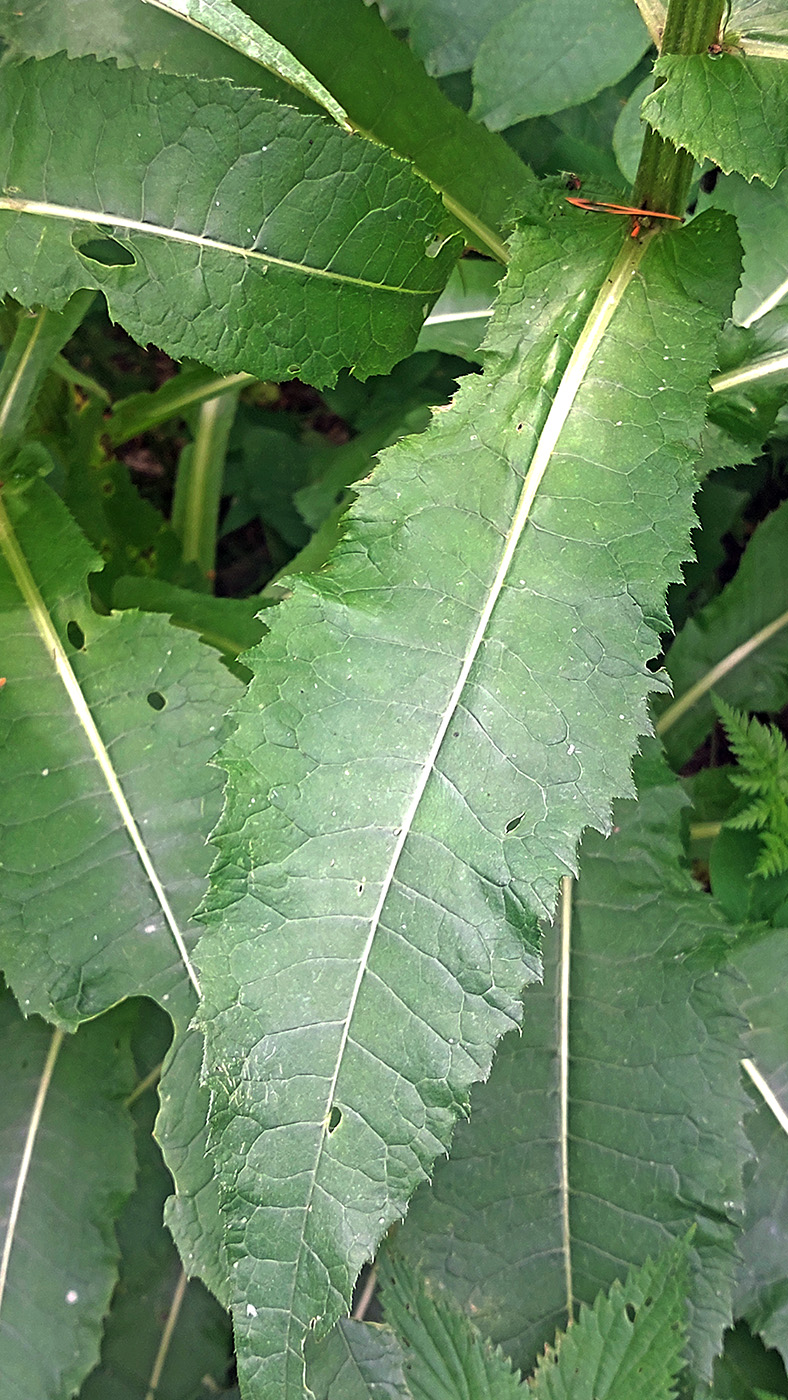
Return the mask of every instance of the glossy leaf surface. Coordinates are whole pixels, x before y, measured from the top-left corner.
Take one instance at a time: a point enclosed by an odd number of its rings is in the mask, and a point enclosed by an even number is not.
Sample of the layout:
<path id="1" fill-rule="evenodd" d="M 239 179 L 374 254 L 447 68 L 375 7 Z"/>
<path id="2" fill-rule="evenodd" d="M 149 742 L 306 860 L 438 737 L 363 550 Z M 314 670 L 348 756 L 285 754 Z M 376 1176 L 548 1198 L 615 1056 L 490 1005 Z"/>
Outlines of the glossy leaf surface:
<path id="1" fill-rule="evenodd" d="M 306 117 L 233 86 L 59 57 L 8 68 L 0 94 L 0 151 L 7 193 L 0 196 L 1 286 L 24 304 L 43 302 L 57 309 L 77 287 L 102 289 L 112 316 L 143 344 L 154 340 L 176 358 L 195 357 L 221 371 L 245 370 L 261 377 L 301 375 L 315 385 L 333 381 L 339 368 L 352 364 L 361 377 L 387 369 L 411 348 L 420 325 L 449 274 L 454 245 L 443 245 L 446 211 L 426 184 L 387 152 L 318 118 Z M 81 115 L 80 140 L 74 143 L 69 114 L 78 103 Z"/>
<path id="2" fill-rule="evenodd" d="M 447 1142 L 473 1081 L 487 1074 L 495 1040 L 520 1017 L 520 988 L 539 966 L 532 917 L 552 908 L 558 877 L 574 866 L 576 840 L 584 824 L 608 830 L 611 797 L 631 790 L 629 761 L 655 678 L 648 668 L 666 582 L 674 577 L 691 521 L 693 436 L 699 432 L 719 319 L 733 288 L 722 286 L 716 253 L 726 227 L 707 224 L 638 243 L 617 226 L 564 211 L 563 200 L 552 224 L 523 234 L 489 337 L 486 376 L 470 378 L 426 434 L 385 454 L 328 569 L 308 582 L 293 579 L 294 597 L 271 617 L 270 637 L 246 659 L 256 672 L 221 760 L 230 774 L 208 930 L 200 945 L 213 1137 L 227 1222 L 241 1370 L 251 1394 L 301 1394 L 303 1336 L 317 1318 L 320 1332 L 346 1307 L 354 1276 Z M 676 348 L 669 385 L 662 366 Z"/>
<path id="3" fill-rule="evenodd" d="M 600 1289 L 698 1222 L 690 1251 L 690 1351 L 700 1374 L 708 1374 L 730 1313 L 741 1202 L 740 1172 L 747 1149 L 740 1126 L 744 1103 L 738 1075 L 745 1023 L 736 1010 L 736 979 L 719 970 L 731 935 L 726 921 L 683 870 L 677 829 L 684 796 L 664 766 L 651 775 L 639 764 L 640 802 L 618 805 L 614 832 L 607 841 L 587 835 L 581 851 L 581 875 L 570 917 L 545 935 L 543 987 L 526 991 L 522 1038 L 509 1036 L 499 1050 L 488 1084 L 474 1090 L 470 1122 L 457 1128 L 450 1161 L 436 1165 L 433 1183 L 417 1192 L 396 1244 L 436 1288 L 443 1288 L 469 1311 L 476 1324 L 527 1370 L 567 1317 L 567 1299 L 591 1305 Z"/>

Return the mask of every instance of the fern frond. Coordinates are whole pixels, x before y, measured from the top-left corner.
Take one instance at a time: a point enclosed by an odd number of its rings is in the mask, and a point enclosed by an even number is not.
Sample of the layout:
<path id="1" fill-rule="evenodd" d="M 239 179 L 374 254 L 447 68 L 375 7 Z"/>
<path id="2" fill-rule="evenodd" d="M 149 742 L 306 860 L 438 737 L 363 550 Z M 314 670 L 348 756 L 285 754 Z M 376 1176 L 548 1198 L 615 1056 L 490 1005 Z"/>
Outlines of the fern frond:
<path id="1" fill-rule="evenodd" d="M 736 710 L 718 697 L 714 697 L 714 703 L 739 766 L 731 776 L 731 782 L 750 800 L 744 808 L 726 821 L 726 825 L 732 829 L 754 831 L 760 835 L 761 849 L 753 874 L 765 878 L 782 875 L 788 871 L 788 746 L 781 732 L 774 725 L 767 725 Z"/>

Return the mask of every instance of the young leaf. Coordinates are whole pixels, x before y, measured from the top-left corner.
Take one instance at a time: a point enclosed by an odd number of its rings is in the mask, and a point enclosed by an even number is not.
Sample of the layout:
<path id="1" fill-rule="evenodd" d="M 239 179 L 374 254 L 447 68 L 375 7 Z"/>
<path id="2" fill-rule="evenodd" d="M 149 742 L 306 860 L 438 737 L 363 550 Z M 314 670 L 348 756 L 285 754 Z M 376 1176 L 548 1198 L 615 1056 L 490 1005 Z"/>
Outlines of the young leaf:
<path id="1" fill-rule="evenodd" d="M 648 1260 L 641 1268 L 631 1271 L 623 1285 L 616 1280 L 607 1296 L 599 1294 L 592 1308 L 582 1307 L 578 1322 L 540 1359 L 532 1387 L 533 1400 L 673 1400 L 675 1393 L 673 1386 L 681 1366 L 686 1317 L 687 1242 L 679 1241 L 654 1261 Z"/>
<path id="2" fill-rule="evenodd" d="M 709 604 L 688 621 L 668 651 L 665 663 L 672 680 L 675 699 L 667 704 L 656 702 L 660 715 L 658 727 L 673 767 L 681 768 L 713 726 L 715 718 L 711 690 L 731 704 L 769 712 L 779 711 L 787 701 L 786 664 L 788 657 L 788 577 L 784 566 L 788 541 L 788 503 L 783 503 L 756 529 L 731 582 Z"/>
<path id="3" fill-rule="evenodd" d="M 539 968 L 532 916 L 552 909 L 557 878 L 574 867 L 576 839 L 586 823 L 607 831 L 611 796 L 631 790 L 630 754 L 646 723 L 645 694 L 658 682 L 648 667 L 666 583 L 676 572 L 691 521 L 693 441 L 700 429 L 717 327 L 733 288 L 719 277 L 728 230 L 715 222 L 637 242 L 610 225 L 560 208 L 551 224 L 522 234 L 489 336 L 486 375 L 469 379 L 424 435 L 390 449 L 362 494 L 331 567 L 308 582 L 292 578 L 293 598 L 271 616 L 271 635 L 246 658 L 256 673 L 221 759 L 230 775 L 207 932 L 200 945 L 213 1136 L 229 1234 L 241 1375 L 283 1400 L 301 1393 L 303 1337 L 316 1320 L 321 1331 L 347 1306 L 355 1274 L 447 1142 L 473 1082 L 487 1074 L 495 1042 L 520 1016 L 520 988 Z"/>
<path id="4" fill-rule="evenodd" d="M 496 131 L 528 118 L 549 114 L 584 103 L 631 72 L 650 45 L 650 37 L 635 5 L 625 0 L 522 0 L 515 8 L 499 7 L 477 53 L 473 67 L 474 100 L 470 113 Z M 615 34 L 615 44 L 605 41 L 610 34 Z"/>
<path id="5" fill-rule="evenodd" d="M 729 743 L 739 765 L 731 774 L 731 781 L 749 801 L 726 820 L 726 826 L 738 831 L 757 831 L 760 842 L 760 854 L 753 873 L 764 878 L 785 874 L 788 870 L 788 747 L 780 731 L 743 714 L 716 697 L 715 704 L 727 734 Z"/>
<path id="6" fill-rule="evenodd" d="M 129 1047 L 131 1020 L 127 1007 L 109 1013 L 67 1037 L 35 1018 L 26 1022 L 8 991 L 0 995 L 0 1060 L 3 1066 L 3 1092 L 0 1098 L 0 1265 L 0 1371 L 3 1400 L 72 1396 L 98 1359 L 102 1323 L 117 1276 L 118 1249 L 114 1230 L 115 1220 L 134 1183 L 133 1122 L 121 1103 L 134 1085 L 134 1066 Z"/>
<path id="7" fill-rule="evenodd" d="M 0 151 L 7 190 L 0 196 L 0 229 L 4 235 L 0 285 L 24 304 L 60 306 L 77 287 L 102 289 L 112 315 L 142 344 L 153 339 L 177 358 L 192 356 L 223 372 L 245 370 L 264 378 L 300 375 L 318 386 L 333 381 L 339 368 L 352 364 L 360 376 L 387 370 L 410 349 L 425 315 L 449 274 L 457 240 L 444 240 L 446 212 L 422 179 L 378 146 L 232 86 L 60 57 L 8 68 L 0 92 Z M 74 143 L 69 115 L 79 104 L 80 140 Z M 317 331 L 328 323 L 336 327 L 329 339 Z"/>
<path id="8" fill-rule="evenodd" d="M 307 1351 L 307 1373 L 310 1392 L 316 1400 L 414 1400 L 403 1376 L 402 1348 L 393 1333 L 386 1327 L 343 1319 L 321 1342 L 310 1342 Z"/>
<path id="9" fill-rule="evenodd" d="M 707 1375 L 729 1319 L 745 1144 L 740 1125 L 745 1104 L 738 1075 L 744 1023 L 736 1008 L 737 980 L 722 969 L 731 927 L 684 871 L 678 829 L 685 798 L 663 763 L 651 773 L 642 761 L 637 769 L 641 800 L 617 805 L 615 830 L 607 842 L 587 835 L 581 851 L 581 875 L 572 907 L 565 900 L 562 925 L 546 932 L 544 986 L 527 991 L 522 1037 L 509 1036 L 500 1047 L 488 1084 L 474 1090 L 470 1122 L 457 1128 L 449 1162 L 437 1164 L 432 1185 L 421 1187 L 397 1236 L 397 1246 L 434 1286 L 445 1288 L 525 1371 L 580 1301 L 590 1305 L 600 1290 L 697 1223 L 690 1251 L 690 1347 L 698 1372 Z"/>
<path id="10" fill-rule="evenodd" d="M 405 1345 L 405 1374 L 413 1400 L 465 1400 L 465 1396 L 478 1400 L 526 1400 L 527 1392 L 506 1356 L 479 1335 L 462 1312 L 430 1296 L 403 1261 L 387 1255 L 382 1266 L 384 1281 L 382 1296 L 386 1318 Z"/>
<path id="11" fill-rule="evenodd" d="M 697 161 L 710 160 L 726 173 L 737 172 L 749 180 L 757 178 L 772 187 L 788 163 L 788 139 L 785 116 L 788 99 L 788 63 L 772 58 L 745 57 L 726 53 L 716 56 L 704 53 L 688 56 L 664 55 L 655 63 L 654 76 L 660 83 L 644 101 L 641 115 L 667 140 L 691 152 Z"/>

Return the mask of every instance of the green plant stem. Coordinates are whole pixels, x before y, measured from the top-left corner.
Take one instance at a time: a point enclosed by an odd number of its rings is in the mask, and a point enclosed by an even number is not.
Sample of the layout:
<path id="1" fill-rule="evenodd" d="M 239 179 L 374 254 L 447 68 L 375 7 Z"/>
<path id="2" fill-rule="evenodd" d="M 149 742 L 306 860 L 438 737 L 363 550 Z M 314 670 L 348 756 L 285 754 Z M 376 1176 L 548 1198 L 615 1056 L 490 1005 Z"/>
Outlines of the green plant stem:
<path id="1" fill-rule="evenodd" d="M 172 513 L 172 526 L 181 539 L 184 562 L 196 561 L 206 576 L 211 576 L 214 570 L 219 507 L 228 439 L 235 416 L 240 389 L 210 398 L 201 405 L 196 433 L 193 443 L 181 454 Z"/>
<path id="2" fill-rule="evenodd" d="M 7 460 L 19 447 L 44 379 L 54 364 L 63 345 L 69 340 L 87 312 L 95 294 L 91 289 L 74 293 L 61 313 L 42 308 L 34 316 L 20 310 L 15 332 L 0 371 L 0 462 Z"/>
<path id="3" fill-rule="evenodd" d="M 633 189 L 633 203 L 636 207 L 680 215 L 685 209 L 694 167 L 694 157 L 687 151 L 681 150 L 650 128 L 645 137 L 639 166 Z M 661 54 L 690 55 L 704 53 L 717 37 L 724 9 L 724 0 L 670 0 L 661 45 Z M 658 78 L 658 87 L 664 80 Z"/>
<path id="4" fill-rule="evenodd" d="M 656 733 L 661 736 L 721 680 L 745 659 L 788 625 L 788 609 L 757 632 L 723 658 L 661 714 L 655 725 Z"/>

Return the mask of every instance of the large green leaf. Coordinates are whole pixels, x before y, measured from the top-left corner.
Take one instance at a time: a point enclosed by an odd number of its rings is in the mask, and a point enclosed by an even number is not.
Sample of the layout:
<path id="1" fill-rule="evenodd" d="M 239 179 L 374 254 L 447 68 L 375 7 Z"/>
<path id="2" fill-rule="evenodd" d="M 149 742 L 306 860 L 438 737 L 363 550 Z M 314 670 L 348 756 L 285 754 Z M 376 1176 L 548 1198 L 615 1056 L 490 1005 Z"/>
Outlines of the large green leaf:
<path id="1" fill-rule="evenodd" d="M 733 578 L 716 598 L 687 622 L 667 652 L 666 665 L 672 678 L 675 700 L 657 705 L 660 712 L 658 727 L 673 767 L 681 768 L 716 723 L 712 690 L 732 705 L 766 712 L 778 712 L 788 700 L 785 663 L 788 656 L 788 581 L 785 568 L 785 553 L 788 546 L 788 503 L 781 504 L 755 531 Z"/>
<path id="2" fill-rule="evenodd" d="M 178 1211 L 188 1221 L 198 1212 L 204 1227 L 178 1236 L 190 1266 L 220 1291 L 225 1275 L 219 1259 L 216 1189 L 198 1137 L 205 1132 L 206 1102 L 198 1081 L 202 1042 L 195 1031 L 185 1038 L 197 1048 L 177 1056 L 196 1001 L 190 951 L 196 934 L 190 917 L 204 890 L 209 860 L 206 838 L 219 807 L 220 774 L 208 765 L 220 736 L 223 715 L 240 686 L 212 654 L 189 634 L 171 627 L 162 617 L 125 613 L 99 618 L 90 605 L 86 576 L 100 563 L 55 495 L 40 481 L 19 494 L 7 491 L 0 521 L 0 621 L 5 682 L 0 710 L 3 743 L 2 920 L 0 963 L 25 1012 L 36 1011 L 68 1029 L 128 996 L 143 992 L 159 1001 L 180 1030 L 172 1058 L 180 1064 L 177 1095 L 167 1091 L 159 1131 L 178 1183 Z"/>
<path id="3" fill-rule="evenodd" d="M 41 482 L 19 493 L 6 491 L 0 519 L 0 597 L 4 685 L 0 715 L 6 758 L 3 765 L 2 906 L 1 965 L 22 1006 L 70 1029 L 127 996 L 142 992 L 157 999 L 176 1019 L 191 1015 L 196 977 L 188 952 L 195 939 L 190 917 L 201 895 L 210 859 L 204 839 L 219 802 L 220 774 L 207 766 L 219 739 L 222 713 L 239 689 L 238 683 L 192 635 L 172 628 L 161 616 L 123 613 L 100 618 L 90 606 L 86 575 L 100 564 L 57 497 Z"/>
<path id="4" fill-rule="evenodd" d="M 474 99 L 471 114 L 498 131 L 528 118 L 557 112 L 584 103 L 631 72 L 651 43 L 649 35 L 636 7 L 627 0 L 523 0 L 509 13 L 497 13 L 477 52 L 473 68 Z"/>
<path id="5" fill-rule="evenodd" d="M 749 985 L 749 992 L 743 1007 L 752 1024 L 748 1061 L 748 1083 L 753 1099 L 753 1111 L 745 1122 L 755 1155 L 747 1174 L 745 1233 L 740 1248 L 742 1263 L 736 1300 L 738 1312 L 769 1346 L 777 1349 L 788 1366 L 788 1017 L 784 992 L 788 970 L 788 939 L 785 928 L 744 935 L 733 956 Z"/>
<path id="6" fill-rule="evenodd" d="M 740 1123 L 745 1103 L 738 1079 L 744 1023 L 736 1008 L 736 980 L 720 968 L 731 933 L 725 919 L 682 869 L 678 826 L 685 798 L 663 765 L 650 775 L 640 764 L 641 802 L 619 804 L 610 840 L 588 835 L 581 851 L 581 876 L 573 904 L 565 900 L 561 926 L 546 932 L 544 985 L 527 991 L 522 1037 L 509 1036 L 501 1046 L 488 1083 L 474 1091 L 470 1122 L 457 1128 L 450 1161 L 437 1165 L 433 1183 L 419 1190 L 396 1240 L 398 1249 L 471 1312 L 475 1323 L 527 1370 L 578 1301 L 592 1304 L 599 1290 L 697 1223 L 690 1253 L 690 1344 L 697 1369 L 707 1375 L 730 1315 L 745 1145 Z"/>
<path id="7" fill-rule="evenodd" d="M 321 1332 L 347 1305 L 355 1274 L 447 1142 L 473 1082 L 487 1073 L 496 1039 L 520 1017 L 520 987 L 539 969 L 533 914 L 552 910 L 558 878 L 574 867 L 576 838 L 587 823 L 608 831 L 611 796 L 631 790 L 630 755 L 643 728 L 665 586 L 688 548 L 694 455 L 720 316 L 733 289 L 720 276 L 732 231 L 716 220 L 638 242 L 617 227 L 568 210 L 561 199 L 552 221 L 522 234 L 489 336 L 486 375 L 470 377 L 427 432 L 388 451 L 350 517 L 347 533 L 329 568 L 308 582 L 293 578 L 293 598 L 271 615 L 271 635 L 245 659 L 256 673 L 221 759 L 230 776 L 207 934 L 200 944 L 213 1134 L 228 1229 L 240 1364 L 251 1395 L 290 1397 L 302 1391 L 302 1336 L 315 1324 Z"/>
<path id="8" fill-rule="evenodd" d="M 134 1084 L 134 1068 L 129 1045 L 131 1021 L 127 1008 L 107 1014 L 68 1038 L 36 1019 L 24 1020 L 9 991 L 0 991 L 0 1062 L 3 1068 L 3 1090 L 0 1099 L 0 1319 L 0 1371 L 3 1400 L 39 1400 L 71 1396 L 98 1359 L 102 1323 L 117 1276 L 118 1250 L 114 1222 L 134 1183 L 133 1126 L 121 1103 Z"/>
<path id="9" fill-rule="evenodd" d="M 299 0 L 298 4 L 281 5 L 277 0 L 248 0 L 243 7 L 254 21 L 290 50 L 336 97 L 357 127 L 409 159 L 438 188 L 479 247 L 505 260 L 502 232 L 508 225 L 513 206 L 522 211 L 534 185 L 529 171 L 502 139 L 467 118 L 428 78 L 415 56 L 387 31 L 376 10 L 360 0 Z M 162 71 L 228 77 L 245 86 L 261 86 L 264 94 L 304 107 L 301 94 L 278 83 L 258 65 L 205 34 L 137 0 L 81 0 L 76 7 L 53 0 L 0 0 L 0 28 L 22 52 L 44 57 L 65 47 L 72 57 L 94 53 Z"/>
<path id="10" fill-rule="evenodd" d="M 788 132 L 785 115 L 788 98 L 788 64 L 772 58 L 754 58 L 725 53 L 716 57 L 705 53 L 686 56 L 671 54 L 658 58 L 654 77 L 662 83 L 643 101 L 642 116 L 667 139 L 691 152 L 698 162 L 709 159 L 727 173 L 736 171 L 750 181 L 756 177 L 772 187 L 788 163 Z"/>
<path id="11" fill-rule="evenodd" d="M 386 370 L 411 348 L 425 315 L 449 274 L 455 243 L 441 244 L 447 214 L 425 182 L 381 148 L 318 118 L 307 117 L 224 83 L 133 70 L 60 56 L 7 69 L 0 92 L 0 149 L 6 189 L 0 198 L 0 231 L 4 237 L 0 285 L 24 304 L 43 303 L 58 309 L 77 287 L 102 289 L 112 316 L 143 344 L 153 340 L 177 358 L 192 356 L 222 371 L 242 370 L 278 379 L 296 373 L 317 384 L 333 381 L 339 368 L 351 364 L 361 376 Z M 80 110 L 79 141 L 74 141 L 71 112 Z"/>

